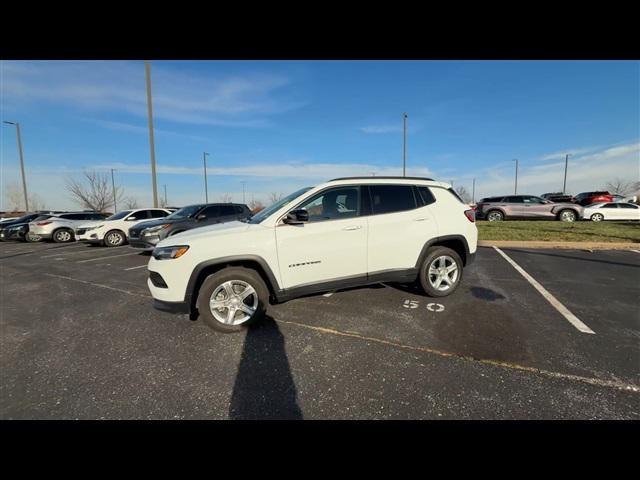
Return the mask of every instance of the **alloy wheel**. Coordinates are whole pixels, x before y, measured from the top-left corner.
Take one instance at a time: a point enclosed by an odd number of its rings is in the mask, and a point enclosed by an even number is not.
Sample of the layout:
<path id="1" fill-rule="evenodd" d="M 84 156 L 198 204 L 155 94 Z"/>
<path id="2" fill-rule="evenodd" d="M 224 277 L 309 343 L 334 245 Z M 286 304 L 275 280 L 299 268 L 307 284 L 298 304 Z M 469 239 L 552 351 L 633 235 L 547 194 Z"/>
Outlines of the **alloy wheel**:
<path id="1" fill-rule="evenodd" d="M 232 280 L 223 283 L 214 290 L 210 298 L 209 304 L 211 313 L 218 322 L 227 325 L 239 325 L 244 323 L 251 319 L 258 307 L 258 296 L 254 288 L 248 283 L 241 280 Z"/>
<path id="2" fill-rule="evenodd" d="M 443 255 L 434 259 L 429 266 L 428 271 L 428 279 L 432 287 L 441 291 L 445 291 L 451 288 L 457 281 L 459 273 L 458 265 L 453 258 L 447 255 Z"/>

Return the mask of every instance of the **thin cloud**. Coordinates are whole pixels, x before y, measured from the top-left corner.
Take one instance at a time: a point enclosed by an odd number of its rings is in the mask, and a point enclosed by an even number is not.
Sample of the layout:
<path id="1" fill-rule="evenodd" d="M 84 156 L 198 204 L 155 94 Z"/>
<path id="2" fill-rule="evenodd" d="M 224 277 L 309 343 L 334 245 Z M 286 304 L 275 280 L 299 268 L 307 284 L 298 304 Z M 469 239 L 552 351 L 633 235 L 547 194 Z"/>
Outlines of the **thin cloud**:
<path id="1" fill-rule="evenodd" d="M 395 133 L 402 132 L 402 127 L 398 126 L 384 125 L 386 126 L 369 126 L 361 127 L 360 130 L 365 133 L 370 134 L 376 134 Z"/>
<path id="2" fill-rule="evenodd" d="M 165 64 L 159 62 L 152 65 L 154 115 L 159 118 L 176 122 L 234 127 L 264 127 L 271 124 L 270 117 L 302 107 L 306 102 L 292 97 L 291 80 L 283 75 L 260 73 L 240 76 L 236 75 L 209 75 L 178 72 Z M 78 62 L 2 62 L 3 72 L 2 95 L 5 102 L 46 102 L 68 105 L 82 109 L 124 112 L 143 117 L 147 114 L 144 67 L 141 62 L 94 61 Z"/>

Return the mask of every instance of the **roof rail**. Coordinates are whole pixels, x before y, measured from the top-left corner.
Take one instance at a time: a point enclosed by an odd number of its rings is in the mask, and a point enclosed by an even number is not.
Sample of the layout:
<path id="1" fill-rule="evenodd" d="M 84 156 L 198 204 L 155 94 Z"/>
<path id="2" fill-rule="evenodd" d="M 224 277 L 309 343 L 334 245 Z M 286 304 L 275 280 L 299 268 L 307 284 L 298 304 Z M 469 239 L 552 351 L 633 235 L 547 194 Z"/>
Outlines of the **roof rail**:
<path id="1" fill-rule="evenodd" d="M 400 179 L 417 180 L 421 180 L 434 181 L 434 179 L 425 177 L 417 177 L 395 176 L 356 176 L 354 177 L 346 177 L 336 178 L 328 181 L 348 180 L 361 179 Z"/>

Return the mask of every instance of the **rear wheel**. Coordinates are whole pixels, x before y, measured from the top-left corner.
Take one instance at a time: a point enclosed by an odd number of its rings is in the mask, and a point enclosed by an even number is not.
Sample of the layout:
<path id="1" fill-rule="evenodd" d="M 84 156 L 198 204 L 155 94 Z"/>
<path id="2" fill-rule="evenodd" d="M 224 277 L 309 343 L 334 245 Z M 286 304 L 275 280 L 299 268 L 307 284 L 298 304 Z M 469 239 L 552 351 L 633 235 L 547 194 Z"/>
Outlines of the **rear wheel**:
<path id="1" fill-rule="evenodd" d="M 421 287 L 429 296 L 436 297 L 441 297 L 448 296 L 456 290 L 461 280 L 463 268 L 463 264 L 461 259 L 457 252 L 449 248 L 441 246 L 430 247 L 420 268 L 419 280 Z"/>
<path id="2" fill-rule="evenodd" d="M 592 221 L 597 222 L 604 220 L 604 218 L 603 214 L 599 213 L 595 213 L 590 217 Z"/>
<path id="3" fill-rule="evenodd" d="M 116 247 L 124 244 L 126 240 L 124 233 L 118 230 L 113 230 L 106 233 L 104 237 L 104 244 L 108 247 Z"/>
<path id="4" fill-rule="evenodd" d="M 264 282 L 258 273 L 254 270 L 242 267 L 228 267 L 209 276 L 201 286 L 198 297 L 197 304 L 200 315 L 207 325 L 214 329 L 225 333 L 238 332 L 264 317 L 265 312 L 269 297 L 269 292 Z"/>
<path id="5" fill-rule="evenodd" d="M 576 220 L 577 216 L 574 210 L 566 209 L 561 211 L 560 211 L 557 218 L 561 221 L 569 222 L 573 222 Z"/>
<path id="6" fill-rule="evenodd" d="M 55 231 L 52 237 L 54 242 L 59 243 L 66 243 L 72 241 L 73 241 L 74 237 L 72 232 L 68 229 L 63 228 Z"/>
<path id="7" fill-rule="evenodd" d="M 487 216 L 487 220 L 490 221 L 500 221 L 504 220 L 504 215 L 501 211 L 497 210 L 493 210 L 488 212 Z"/>

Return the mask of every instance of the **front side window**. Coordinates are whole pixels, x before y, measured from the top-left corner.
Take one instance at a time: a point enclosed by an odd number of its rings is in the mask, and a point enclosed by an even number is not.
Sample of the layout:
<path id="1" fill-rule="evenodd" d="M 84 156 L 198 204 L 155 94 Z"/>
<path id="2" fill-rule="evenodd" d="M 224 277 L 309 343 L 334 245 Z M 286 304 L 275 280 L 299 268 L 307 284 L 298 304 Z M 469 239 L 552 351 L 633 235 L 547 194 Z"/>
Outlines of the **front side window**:
<path id="1" fill-rule="evenodd" d="M 252 216 L 248 223 L 260 223 L 267 218 L 280 209 L 305 193 L 313 187 L 307 187 L 294 192 L 283 198 Z"/>
<path id="2" fill-rule="evenodd" d="M 531 196 L 527 196 L 529 197 L 523 197 L 523 201 L 524 203 L 535 204 L 544 204 L 545 202 L 542 198 Z"/>
<path id="3" fill-rule="evenodd" d="M 122 219 L 128 215 L 133 211 L 131 210 L 124 210 L 126 211 L 122 211 L 118 212 L 111 216 L 105 219 L 110 221 L 113 220 L 118 220 Z"/>
<path id="4" fill-rule="evenodd" d="M 524 203 L 523 198 L 518 196 L 510 196 L 512 197 L 507 197 L 505 200 L 506 203 Z"/>
<path id="5" fill-rule="evenodd" d="M 639 208 L 638 207 L 629 203 L 620 203 L 619 205 L 618 203 L 618 208 L 635 209 Z"/>
<path id="6" fill-rule="evenodd" d="M 369 188 L 371 196 L 373 213 L 375 215 L 409 210 L 417 208 L 412 186 L 408 185 L 370 185 Z"/>
<path id="7" fill-rule="evenodd" d="M 221 216 L 221 208 L 223 207 L 217 206 L 211 206 L 207 207 L 202 211 L 198 213 L 198 215 L 202 215 L 202 214 L 206 215 L 207 218 L 213 218 Z"/>
<path id="8" fill-rule="evenodd" d="M 166 212 L 162 210 L 150 210 L 151 218 L 163 218 L 167 216 L 168 215 L 167 212 Z"/>
<path id="9" fill-rule="evenodd" d="M 235 207 L 231 205 L 225 205 L 220 207 L 221 216 L 230 216 L 235 214 Z"/>
<path id="10" fill-rule="evenodd" d="M 204 205 L 193 205 L 184 207 L 174 212 L 166 218 L 171 219 L 182 219 L 187 218 L 192 216 L 201 209 Z"/>
<path id="11" fill-rule="evenodd" d="M 359 187 L 337 187 L 325 191 L 311 198 L 301 205 L 298 209 L 305 209 L 309 215 L 309 222 L 313 222 L 355 217 L 360 214 Z"/>
<path id="12" fill-rule="evenodd" d="M 615 203 L 609 203 L 604 205 L 600 208 L 618 208 L 618 205 Z"/>

